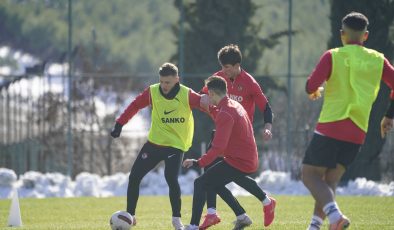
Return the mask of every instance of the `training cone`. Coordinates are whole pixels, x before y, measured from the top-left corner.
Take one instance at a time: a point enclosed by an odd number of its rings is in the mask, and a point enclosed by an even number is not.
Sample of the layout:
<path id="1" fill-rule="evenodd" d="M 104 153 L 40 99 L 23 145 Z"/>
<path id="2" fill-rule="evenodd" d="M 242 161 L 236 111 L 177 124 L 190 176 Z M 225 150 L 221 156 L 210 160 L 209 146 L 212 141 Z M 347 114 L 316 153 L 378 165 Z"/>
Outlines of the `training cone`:
<path id="1" fill-rule="evenodd" d="M 21 215 L 19 203 L 18 193 L 17 189 L 14 189 L 12 198 L 9 216 L 8 222 L 8 226 L 11 227 L 21 227 L 22 225 Z"/>

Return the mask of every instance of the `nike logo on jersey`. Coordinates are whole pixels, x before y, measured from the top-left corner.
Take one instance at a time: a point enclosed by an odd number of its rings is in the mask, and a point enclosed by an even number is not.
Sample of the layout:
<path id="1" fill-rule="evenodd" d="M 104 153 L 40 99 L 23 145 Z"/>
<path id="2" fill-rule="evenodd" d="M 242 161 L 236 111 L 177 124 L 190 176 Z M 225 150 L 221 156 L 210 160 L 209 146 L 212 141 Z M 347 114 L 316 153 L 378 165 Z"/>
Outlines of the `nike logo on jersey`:
<path id="1" fill-rule="evenodd" d="M 172 110 L 168 111 L 164 110 L 164 115 L 167 115 L 175 111 L 177 109 Z"/>

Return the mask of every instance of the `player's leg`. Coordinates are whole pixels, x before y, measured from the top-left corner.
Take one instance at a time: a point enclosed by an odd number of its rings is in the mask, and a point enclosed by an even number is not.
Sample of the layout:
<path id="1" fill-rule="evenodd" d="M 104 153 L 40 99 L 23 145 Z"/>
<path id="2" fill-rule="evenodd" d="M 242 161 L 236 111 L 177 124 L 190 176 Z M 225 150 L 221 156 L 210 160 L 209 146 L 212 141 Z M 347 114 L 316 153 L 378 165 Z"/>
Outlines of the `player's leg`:
<path id="1" fill-rule="evenodd" d="M 234 182 L 238 185 L 243 188 L 251 194 L 261 201 L 265 200 L 267 197 L 266 193 L 259 187 L 256 181 L 252 178 L 248 176 L 247 176 L 243 178 L 237 178 Z"/>
<path id="2" fill-rule="evenodd" d="M 354 159 L 359 149 L 360 145 L 337 140 L 319 135 L 315 135 L 310 145 L 307 150 L 303 163 L 303 181 L 307 188 L 310 190 L 316 201 L 314 215 L 309 229 L 319 229 L 325 216 L 327 216 L 331 225 L 335 230 L 336 226 L 348 227 L 349 223 L 348 219 L 342 214 L 335 200 L 335 193 L 336 187 L 347 167 Z M 317 168 L 322 168 L 327 167 L 324 174 L 312 172 Z M 328 188 L 330 191 L 329 193 L 333 200 L 324 200 L 321 197 L 329 198 L 327 194 Z M 322 197 L 315 196 L 316 193 Z M 324 181 L 325 186 L 321 185 Z"/>
<path id="3" fill-rule="evenodd" d="M 336 155 L 338 154 L 339 148 L 338 143 L 333 139 L 315 133 L 307 149 L 303 160 L 302 173 L 302 179 L 304 184 L 311 193 L 316 202 L 314 213 L 309 229 L 319 229 L 323 221 L 324 213 L 319 213 L 320 208 L 322 208 L 326 204 L 334 201 L 334 192 L 325 181 L 325 175 L 328 170 L 336 167 Z"/>
<path id="4" fill-rule="evenodd" d="M 335 198 L 335 193 L 337 185 L 345 171 L 345 168 L 341 165 L 337 164 L 337 167 L 334 169 L 328 169 L 323 179 L 324 179 L 333 192 Z M 319 230 L 323 224 L 323 222 L 326 217 L 326 215 L 323 210 L 323 206 L 319 204 L 315 201 L 314 210 L 313 214 L 308 230 Z"/>
<path id="5" fill-rule="evenodd" d="M 360 149 L 361 145 L 348 142 L 341 141 L 339 145 L 340 147 L 340 153 L 337 158 L 337 168 L 329 170 L 326 174 L 326 181 L 329 186 L 333 189 L 335 196 L 335 191 L 339 181 L 349 165 L 353 162 Z M 331 207 L 323 207 L 323 211 L 326 213 L 329 219 L 330 223 L 330 229 L 343 229 L 349 227 L 350 221 L 346 216 L 341 213 L 341 217 L 333 221 L 329 213 L 328 215 L 326 210 Z"/>
<path id="6" fill-rule="evenodd" d="M 203 223 L 202 223 L 200 227 L 203 228 L 207 228 L 214 225 L 218 224 L 221 220 L 218 214 L 217 213 L 216 206 L 217 194 L 211 191 L 207 191 L 206 198 L 207 209 L 207 213 L 204 217 Z M 222 158 L 217 158 L 216 160 L 206 167 L 204 168 L 204 172 L 208 170 L 211 167 L 220 161 L 224 159 Z M 212 143 L 215 133 L 216 129 L 213 129 L 211 133 L 211 138 L 209 143 L 207 147 L 207 152 L 211 147 Z"/>
<path id="7" fill-rule="evenodd" d="M 336 193 L 336 189 L 338 184 L 346 170 L 345 166 L 341 164 L 337 164 L 336 168 L 334 169 L 328 169 L 324 177 L 324 180 L 332 190 L 335 198 Z M 324 220 L 326 217 L 326 215 L 323 210 L 323 206 L 318 204 L 319 203 L 315 202 L 314 211 L 314 213 L 309 227 L 308 230 L 319 230 L 322 225 Z M 352 153 L 349 154 L 353 155 Z M 345 153 L 348 154 L 350 153 Z"/>
<path id="8" fill-rule="evenodd" d="M 217 224 L 221 222 L 221 220 L 216 210 L 216 202 L 217 196 L 216 192 L 215 192 L 211 190 L 207 190 L 206 193 L 207 213 L 204 217 L 203 223 L 199 227 L 205 229 L 209 227 Z M 218 162 L 223 161 L 223 158 L 217 158 L 216 160 L 206 167 L 204 168 L 204 172 L 205 172 L 211 167 L 217 164 Z"/>
<path id="9" fill-rule="evenodd" d="M 190 224 L 198 226 L 201 216 L 206 197 L 206 190 L 213 190 L 222 195 L 233 205 L 233 208 L 237 214 L 245 213 L 244 209 L 240 206 L 238 202 L 235 198 L 231 193 L 229 194 L 223 191 L 224 186 L 232 181 L 237 177 L 244 176 L 244 174 L 229 165 L 223 161 L 221 161 L 212 167 L 208 169 L 205 173 L 196 179 L 194 183 L 193 206 L 192 216 Z"/>
<path id="10" fill-rule="evenodd" d="M 207 192 L 207 204 L 208 214 L 216 214 L 216 193 Z M 215 133 L 216 130 L 214 128 L 211 132 L 211 136 L 210 141 L 207 147 L 207 152 L 211 147 L 212 143 Z M 211 167 L 220 161 L 224 159 L 222 158 L 217 158 L 216 160 L 206 167 L 205 166 L 204 171 L 206 171 Z"/>
<path id="11" fill-rule="evenodd" d="M 207 202 L 208 214 L 215 214 L 216 212 L 216 193 L 208 192 L 207 193 Z M 223 160 L 223 158 L 216 158 L 211 164 L 204 168 L 204 172 L 206 172 L 209 168 L 213 166 L 219 162 Z"/>
<path id="12" fill-rule="evenodd" d="M 272 222 L 274 219 L 274 212 L 276 204 L 276 200 L 267 196 L 265 192 L 260 188 L 254 179 L 248 176 L 241 178 L 237 178 L 234 182 L 238 185 L 246 190 L 253 195 L 262 202 L 264 215 L 264 224 L 265 226 L 269 226 Z"/>
<path id="13" fill-rule="evenodd" d="M 129 176 L 129 180 L 127 192 L 127 211 L 133 216 L 135 215 L 135 211 L 137 203 L 139 196 L 139 186 L 141 181 L 146 174 L 150 171 L 161 161 L 159 149 L 148 142 L 144 144 L 144 145 L 140 151 L 133 165 Z"/>
<path id="14" fill-rule="evenodd" d="M 175 229 L 182 229 L 183 225 L 180 218 L 181 216 L 181 193 L 180 186 L 178 181 L 178 177 L 181 163 L 183 158 L 183 153 L 181 150 L 173 148 L 168 148 L 164 154 L 165 156 L 165 169 L 164 173 L 166 181 L 169 187 L 169 197 L 171 205 L 172 211 L 172 223 Z"/>

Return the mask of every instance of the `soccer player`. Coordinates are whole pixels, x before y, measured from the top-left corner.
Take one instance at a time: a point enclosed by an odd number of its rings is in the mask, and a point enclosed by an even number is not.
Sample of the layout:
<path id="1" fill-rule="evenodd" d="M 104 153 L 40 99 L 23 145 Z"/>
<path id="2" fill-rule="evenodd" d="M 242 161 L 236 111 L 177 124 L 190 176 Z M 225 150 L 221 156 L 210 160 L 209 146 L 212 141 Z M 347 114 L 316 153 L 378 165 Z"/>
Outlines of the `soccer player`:
<path id="1" fill-rule="evenodd" d="M 247 113 L 241 104 L 231 99 L 227 95 L 226 82 L 222 77 L 216 76 L 212 76 L 207 79 L 206 83 L 208 90 L 208 95 L 212 104 L 216 105 L 216 109 L 211 111 L 215 121 L 216 131 L 211 148 L 202 157 L 197 160 L 193 159 L 187 159 L 183 162 L 183 166 L 188 168 L 193 166 L 205 167 L 211 163 L 220 156 L 224 157 L 219 162 L 212 166 L 203 174 L 194 181 L 194 189 L 192 215 L 190 225 L 184 229 L 188 230 L 207 229 L 199 225 L 199 223 L 205 202 L 205 198 L 207 191 L 215 194 L 219 194 L 229 205 L 237 215 L 234 230 L 243 229 L 252 224 L 251 219 L 247 216 L 245 211 L 225 185 L 234 181 L 252 180 L 257 185 L 257 183 L 247 175 L 255 172 L 258 167 L 258 156 L 252 124 Z M 264 192 L 258 186 L 254 186 L 256 190 L 251 192 L 257 195 L 261 199 L 266 196 Z"/>
<path id="2" fill-rule="evenodd" d="M 382 54 L 374 50 L 365 48 L 362 43 L 368 38 L 367 27 L 369 23 L 367 17 L 360 13 L 352 12 L 345 16 L 342 20 L 341 36 L 343 47 L 331 49 L 325 52 L 314 70 L 309 77 L 306 84 L 306 90 L 311 99 L 317 99 L 320 95 L 319 87 L 326 81 L 325 95 L 321 114 L 314 135 L 306 151 L 302 168 L 302 181 L 311 193 L 315 201 L 315 205 L 312 220 L 308 228 L 310 230 L 319 230 L 326 215 L 329 221 L 329 230 L 337 230 L 347 228 L 350 223 L 349 219 L 343 214 L 335 200 L 335 193 L 337 185 L 349 164 L 353 161 L 365 139 L 368 128 L 369 117 L 372 105 L 378 95 L 381 79 L 392 89 L 394 85 L 394 69 Z M 381 124 L 382 136 L 393 127 L 394 105 L 394 93 L 392 90 L 390 107 Z"/>
<path id="3" fill-rule="evenodd" d="M 220 49 L 218 53 L 218 60 L 223 70 L 217 71 L 214 75 L 223 77 L 227 84 L 228 97 L 240 103 L 246 111 L 250 121 L 253 123 L 254 118 L 255 106 L 264 114 L 264 126 L 261 130 L 265 141 L 269 141 L 272 137 L 271 131 L 272 127 L 273 114 L 267 99 L 259 85 L 253 77 L 243 69 L 241 68 L 242 54 L 238 46 L 233 44 L 230 44 Z M 207 215 L 205 215 L 203 224 L 200 226 L 203 228 L 207 228 L 220 222 L 220 218 L 216 211 L 216 194 L 212 193 L 207 193 Z M 275 199 L 269 197 L 265 195 L 261 198 L 264 208 L 264 223 L 266 227 L 271 224 L 274 218 L 274 211 L 276 203 Z M 234 180 L 234 182 L 255 196 L 260 199 L 259 194 L 254 194 L 253 191 L 257 191 L 256 184 L 253 179 L 249 180 L 242 180 L 240 181 Z M 215 161 L 206 167 L 205 170 L 222 159 L 219 158 Z M 208 90 L 206 86 L 199 92 L 202 93 L 207 94 Z"/>
<path id="4" fill-rule="evenodd" d="M 201 95 L 179 83 L 178 69 L 174 64 L 168 63 L 164 63 L 159 70 L 159 76 L 160 83 L 151 85 L 144 90 L 126 109 L 116 120 L 116 123 L 110 135 L 115 138 L 119 137 L 123 126 L 141 109 L 150 105 L 152 108 L 152 122 L 148 137 L 148 141 L 144 144 L 137 157 L 132 167 L 129 177 L 129 182 L 127 192 L 127 210 L 133 217 L 135 225 L 135 211 L 139 195 L 139 185 L 144 176 L 156 166 L 159 162 L 164 161 L 165 165 L 165 178 L 169 188 L 169 196 L 172 209 L 172 223 L 175 229 L 180 230 L 184 228 L 181 222 L 181 193 L 178 181 L 178 177 L 180 166 L 183 158 L 183 154 L 191 147 L 194 130 L 194 122 L 191 109 L 196 108 L 203 109 L 200 106 Z"/>

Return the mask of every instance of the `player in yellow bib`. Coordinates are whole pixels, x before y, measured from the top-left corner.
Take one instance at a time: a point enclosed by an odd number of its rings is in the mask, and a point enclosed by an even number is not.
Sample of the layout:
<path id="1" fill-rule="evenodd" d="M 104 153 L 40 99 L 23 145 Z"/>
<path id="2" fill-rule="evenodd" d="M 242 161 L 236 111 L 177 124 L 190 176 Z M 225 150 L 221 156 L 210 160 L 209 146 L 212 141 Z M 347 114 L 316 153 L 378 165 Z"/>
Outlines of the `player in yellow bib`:
<path id="1" fill-rule="evenodd" d="M 178 176 L 184 153 L 191 147 L 194 130 L 194 124 L 192 108 L 196 108 L 203 110 L 200 104 L 201 96 L 189 88 L 179 83 L 178 68 L 173 64 L 169 63 L 165 63 L 160 67 L 159 74 L 159 78 L 160 82 L 147 87 L 126 109 L 116 120 L 116 124 L 111 132 L 111 136 L 115 138 L 119 137 L 123 126 L 141 109 L 150 105 L 153 109 L 151 114 L 152 120 L 148 140 L 141 149 L 133 165 L 130 173 L 127 194 L 127 210 L 133 217 L 135 225 L 135 214 L 137 203 L 139 196 L 139 185 L 144 176 L 156 166 L 159 162 L 164 161 L 165 165 L 165 179 L 169 187 L 169 196 L 172 209 L 172 223 L 175 230 L 183 230 L 183 225 L 181 221 L 181 193 L 178 181 Z"/>
<path id="2" fill-rule="evenodd" d="M 320 95 L 320 85 L 326 82 L 324 102 L 315 133 L 307 149 L 303 160 L 302 177 L 304 183 L 311 193 L 315 201 L 315 206 L 312 219 L 307 230 L 319 230 L 326 216 L 330 224 L 329 230 L 341 230 L 347 228 L 350 223 L 349 219 L 343 214 L 335 200 L 336 187 L 347 167 L 352 163 L 365 139 L 368 126 L 370 112 L 379 90 L 381 80 L 393 89 L 394 83 L 394 69 L 381 53 L 364 47 L 363 42 L 368 38 L 368 20 L 362 13 L 352 12 L 343 18 L 342 23 L 341 38 L 344 46 L 329 50 L 322 56 L 317 66 L 308 79 L 306 87 L 311 99 L 317 99 Z M 382 135 L 393 127 L 394 105 L 394 94 L 392 90 L 390 108 L 382 121 Z"/>

